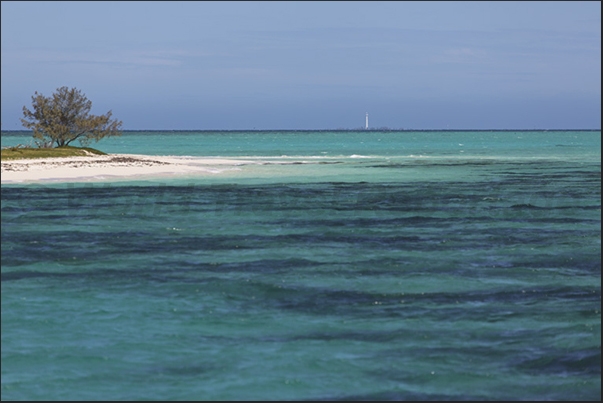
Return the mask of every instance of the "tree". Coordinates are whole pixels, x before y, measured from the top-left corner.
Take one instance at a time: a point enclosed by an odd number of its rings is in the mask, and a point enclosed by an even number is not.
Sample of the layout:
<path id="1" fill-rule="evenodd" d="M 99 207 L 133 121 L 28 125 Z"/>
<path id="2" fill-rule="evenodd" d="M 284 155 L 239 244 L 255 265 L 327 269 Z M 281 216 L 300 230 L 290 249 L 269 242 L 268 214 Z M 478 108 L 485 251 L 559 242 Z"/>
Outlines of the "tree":
<path id="1" fill-rule="evenodd" d="M 84 146 L 108 136 L 119 136 L 122 132 L 121 128 L 122 122 L 111 118 L 113 112 L 109 111 L 103 115 L 98 116 L 89 114 L 92 104 L 81 91 L 74 88 L 70 89 L 64 86 L 60 88 L 50 97 L 45 97 L 37 92 L 32 96 L 33 112 L 23 106 L 24 118 L 20 119 L 25 128 L 32 129 L 34 138 L 52 144 L 56 143 L 57 147 L 66 146 L 77 139 Z"/>

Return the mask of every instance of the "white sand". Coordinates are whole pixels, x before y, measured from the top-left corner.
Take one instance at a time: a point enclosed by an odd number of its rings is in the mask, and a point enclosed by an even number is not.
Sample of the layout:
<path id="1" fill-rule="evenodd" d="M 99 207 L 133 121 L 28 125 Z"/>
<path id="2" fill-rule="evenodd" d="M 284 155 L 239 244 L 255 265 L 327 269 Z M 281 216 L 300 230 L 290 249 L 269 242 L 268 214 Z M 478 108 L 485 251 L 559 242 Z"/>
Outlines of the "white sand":
<path id="1" fill-rule="evenodd" d="M 40 181 L 99 181 L 117 178 L 129 178 L 135 176 L 153 176 L 187 174 L 214 175 L 237 168 L 242 165 L 255 164 L 280 163 L 276 161 L 265 161 L 253 159 L 231 159 L 164 156 L 154 156 L 123 154 L 109 154 L 111 155 L 75 157 L 14 160 L 1 162 L 1 183 L 35 182 Z"/>

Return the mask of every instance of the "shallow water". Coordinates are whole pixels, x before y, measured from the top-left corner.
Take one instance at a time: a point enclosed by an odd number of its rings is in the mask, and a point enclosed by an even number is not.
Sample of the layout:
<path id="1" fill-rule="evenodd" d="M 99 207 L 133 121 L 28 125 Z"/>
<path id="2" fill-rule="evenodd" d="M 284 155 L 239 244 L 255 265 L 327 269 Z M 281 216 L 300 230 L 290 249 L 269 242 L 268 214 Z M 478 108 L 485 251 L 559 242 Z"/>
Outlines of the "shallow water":
<path id="1" fill-rule="evenodd" d="M 303 157 L 313 164 L 246 166 L 209 177 L 192 176 L 109 182 L 2 185 L 2 398 L 7 400 L 58 399 L 266 400 L 537 399 L 599 400 L 601 396 L 601 237 L 600 132 L 492 132 L 340 133 L 320 132 L 176 133 L 143 132 L 105 140 L 96 147 L 105 151 L 146 154 Z M 3 133 L 2 145 L 20 138 Z"/>

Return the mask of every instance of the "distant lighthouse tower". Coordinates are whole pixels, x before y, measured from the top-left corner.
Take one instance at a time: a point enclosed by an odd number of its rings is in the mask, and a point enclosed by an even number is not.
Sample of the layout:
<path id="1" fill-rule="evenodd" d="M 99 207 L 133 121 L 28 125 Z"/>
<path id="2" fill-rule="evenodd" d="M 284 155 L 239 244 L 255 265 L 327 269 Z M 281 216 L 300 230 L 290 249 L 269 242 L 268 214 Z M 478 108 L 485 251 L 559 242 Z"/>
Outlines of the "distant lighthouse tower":
<path id="1" fill-rule="evenodd" d="M 368 111 L 366 114 L 366 119 L 365 130 L 368 130 L 369 126 L 368 125 Z"/>

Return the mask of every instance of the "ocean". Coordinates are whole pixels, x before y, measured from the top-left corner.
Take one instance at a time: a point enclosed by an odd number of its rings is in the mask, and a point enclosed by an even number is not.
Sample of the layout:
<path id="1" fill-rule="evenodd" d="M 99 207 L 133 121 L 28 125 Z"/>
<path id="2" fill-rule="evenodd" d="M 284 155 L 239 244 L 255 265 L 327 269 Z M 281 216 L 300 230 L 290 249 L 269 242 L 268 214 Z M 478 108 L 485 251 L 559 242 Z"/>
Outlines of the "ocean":
<path id="1" fill-rule="evenodd" d="M 225 132 L 139 131 L 91 145 L 108 153 L 190 156 L 258 157 L 291 161 L 291 165 L 250 165 L 217 170 L 212 176 L 180 176 L 63 183 L 49 182 L 2 185 L 1 322 L 1 394 L 3 400 L 601 400 L 601 131 L 273 131 Z M 2 131 L 2 146 L 30 143 L 29 134 Z"/>

